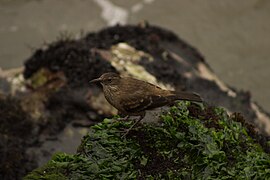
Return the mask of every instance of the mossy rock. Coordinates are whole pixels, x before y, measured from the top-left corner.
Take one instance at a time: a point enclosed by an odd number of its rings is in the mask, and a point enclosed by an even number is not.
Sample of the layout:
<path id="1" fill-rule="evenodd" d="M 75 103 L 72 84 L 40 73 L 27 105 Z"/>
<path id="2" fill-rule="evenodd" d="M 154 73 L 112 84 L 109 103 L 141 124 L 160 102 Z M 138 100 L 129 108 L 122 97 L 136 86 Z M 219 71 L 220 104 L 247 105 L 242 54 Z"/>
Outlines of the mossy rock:
<path id="1" fill-rule="evenodd" d="M 91 127 L 89 133 L 83 138 L 77 154 L 73 155 L 62 153 L 55 154 L 49 162 L 42 167 L 35 170 L 23 179 L 270 179 L 270 155 L 262 147 L 257 141 L 250 136 L 250 129 L 243 126 L 243 123 L 235 121 L 233 117 L 228 116 L 225 110 L 221 108 L 211 108 L 211 114 L 209 108 L 184 102 L 180 102 L 169 110 L 160 116 L 160 122 L 155 124 L 142 123 L 131 131 L 125 138 L 121 138 L 124 130 L 131 126 L 133 122 L 120 122 L 115 119 L 105 119 L 103 122 Z M 194 116 L 194 108 L 202 114 Z"/>

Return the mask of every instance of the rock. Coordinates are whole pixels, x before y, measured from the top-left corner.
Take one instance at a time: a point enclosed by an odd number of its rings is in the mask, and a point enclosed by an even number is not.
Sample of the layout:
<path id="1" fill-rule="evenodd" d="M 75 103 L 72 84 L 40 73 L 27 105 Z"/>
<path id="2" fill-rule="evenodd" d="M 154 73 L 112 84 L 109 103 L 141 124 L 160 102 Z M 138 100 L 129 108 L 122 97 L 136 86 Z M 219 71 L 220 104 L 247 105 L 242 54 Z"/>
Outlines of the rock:
<path id="1" fill-rule="evenodd" d="M 247 92 L 240 91 L 228 86 L 218 79 L 200 53 L 173 33 L 165 29 L 147 24 L 142 26 L 129 25 L 125 26 L 117 26 L 106 28 L 95 33 L 90 33 L 85 36 L 75 40 L 68 38 L 64 38 L 37 50 L 25 61 L 25 67 L 15 71 L 0 71 L 0 100 L 6 101 L 10 96 L 15 107 L 28 116 L 30 124 L 28 131 L 34 142 L 30 141 L 28 145 L 24 146 L 20 132 L 11 128 L 8 133 L 13 133 L 15 138 L 10 145 L 17 151 L 23 154 L 23 162 L 35 161 L 32 165 L 19 169 L 15 167 L 14 171 L 5 171 L 9 173 L 6 179 L 12 179 L 11 177 L 21 177 L 37 166 L 37 162 L 46 162 L 55 151 L 54 144 L 65 147 L 69 139 L 62 140 L 63 135 L 61 131 L 67 127 L 73 126 L 72 131 L 77 127 L 81 127 L 90 126 L 108 117 L 112 117 L 117 112 L 106 101 L 99 86 L 89 84 L 89 81 L 106 72 L 118 72 L 124 76 L 130 76 L 151 82 L 167 89 L 194 91 L 202 96 L 205 101 L 205 107 L 211 105 L 215 108 L 222 105 L 237 120 L 241 119 L 241 123 L 255 132 L 250 136 L 264 148 L 270 132 L 270 117 L 261 107 L 251 100 L 251 95 Z M 202 111 L 195 108 L 189 110 L 197 119 L 215 121 L 212 117 L 211 111 Z M 154 117 L 161 113 L 159 109 L 156 112 L 146 116 L 145 121 L 150 122 L 155 122 L 160 119 Z M 1 114 L 0 118 L 5 120 L 7 112 L 11 113 L 18 112 L 11 108 Z M 5 128 L 1 128 L 0 141 L 5 142 Z M 24 122 L 25 118 L 18 113 L 16 117 L 16 122 Z M 203 124 L 208 128 L 216 128 L 220 125 L 209 123 Z M 74 137 L 70 137 L 70 142 L 75 142 Z M 5 146 L 1 146 L 1 151 L 5 152 Z M 50 139 L 57 143 L 47 143 Z M 142 159 L 142 163 L 146 164 L 146 159 Z M 197 113 L 204 118 L 197 117 Z M 7 125 L 13 127 L 12 122 Z M 14 142 L 18 143 L 18 146 L 14 146 Z M 242 115 L 236 114 L 232 112 L 238 112 Z M 68 134 L 76 134 L 71 132 Z"/>
<path id="2" fill-rule="evenodd" d="M 196 92 L 202 96 L 207 103 L 224 107 L 231 112 L 238 112 L 242 113 L 246 120 L 256 126 L 260 132 L 270 135 L 270 119 L 268 114 L 260 107 L 251 100 L 249 92 L 239 91 L 223 83 L 213 72 L 201 54 L 195 49 L 171 32 L 158 27 L 149 25 L 145 26 L 138 26 L 129 25 L 125 26 L 116 26 L 107 28 L 95 33 L 90 33 L 84 37 L 78 40 L 72 40 L 66 39 L 55 42 L 51 44 L 45 49 L 38 50 L 26 61 L 25 66 L 24 77 L 27 79 L 33 76 L 33 74 L 42 68 L 46 68 L 53 72 L 63 72 L 67 80 L 68 87 L 74 89 L 89 89 L 89 80 L 98 77 L 105 72 L 113 71 L 117 71 L 124 75 L 128 75 L 154 83 L 165 88 L 178 90 L 182 89 Z M 92 90 L 88 91 L 92 95 Z M 105 107 L 109 107 L 107 103 Z"/>
<path id="3" fill-rule="evenodd" d="M 82 140 L 77 153 L 73 155 L 62 153 L 55 154 L 52 159 L 46 165 L 35 170 L 24 178 L 29 179 L 105 179 L 195 179 L 252 179 L 256 178 L 261 179 L 266 179 L 270 177 L 270 148 L 269 144 L 259 145 L 253 140 L 252 136 L 253 131 L 237 120 L 237 116 L 229 117 L 224 109 L 205 106 L 201 107 L 193 104 L 181 102 L 156 119 L 160 120 L 160 123 L 154 124 L 145 123 L 134 129 L 123 139 L 119 130 L 128 128 L 132 123 L 128 122 L 120 122 L 115 119 L 105 119 L 103 122 L 91 127 L 89 133 Z"/>

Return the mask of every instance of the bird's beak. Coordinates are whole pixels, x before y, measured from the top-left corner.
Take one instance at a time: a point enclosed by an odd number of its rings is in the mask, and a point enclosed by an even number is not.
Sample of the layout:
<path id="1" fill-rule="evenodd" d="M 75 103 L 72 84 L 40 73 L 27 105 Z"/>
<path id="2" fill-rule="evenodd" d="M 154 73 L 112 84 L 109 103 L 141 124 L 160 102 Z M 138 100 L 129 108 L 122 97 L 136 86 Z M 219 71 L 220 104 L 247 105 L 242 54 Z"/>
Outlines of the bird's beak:
<path id="1" fill-rule="evenodd" d="M 94 79 L 90 81 L 90 83 L 94 83 L 99 82 L 102 80 L 99 78 L 95 79 Z"/>

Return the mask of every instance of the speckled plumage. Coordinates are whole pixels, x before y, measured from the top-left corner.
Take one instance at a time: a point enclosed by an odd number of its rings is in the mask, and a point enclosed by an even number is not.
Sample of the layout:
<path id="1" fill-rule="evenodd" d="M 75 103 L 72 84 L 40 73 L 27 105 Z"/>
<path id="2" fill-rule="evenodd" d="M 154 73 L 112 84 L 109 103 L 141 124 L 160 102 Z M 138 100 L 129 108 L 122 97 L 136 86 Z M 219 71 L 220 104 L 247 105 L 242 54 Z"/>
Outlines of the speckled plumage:
<path id="1" fill-rule="evenodd" d="M 103 87 L 104 95 L 108 102 L 118 110 L 120 114 L 127 115 L 137 115 L 144 116 L 146 110 L 150 110 L 159 107 L 170 104 L 176 100 L 186 100 L 202 102 L 201 97 L 193 93 L 184 92 L 180 92 L 165 90 L 157 86 L 147 82 L 129 77 L 121 77 L 115 73 L 105 73 L 99 78 L 91 81 L 94 82 L 100 82 Z"/>

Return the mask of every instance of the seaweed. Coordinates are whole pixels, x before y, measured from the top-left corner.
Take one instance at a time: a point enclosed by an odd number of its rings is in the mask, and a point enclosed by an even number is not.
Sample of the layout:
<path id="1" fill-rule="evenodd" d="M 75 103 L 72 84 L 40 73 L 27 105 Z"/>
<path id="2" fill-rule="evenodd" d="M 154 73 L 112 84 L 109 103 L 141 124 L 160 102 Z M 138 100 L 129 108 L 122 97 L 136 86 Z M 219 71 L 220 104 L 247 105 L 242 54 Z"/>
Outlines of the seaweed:
<path id="1" fill-rule="evenodd" d="M 33 125 L 33 121 L 29 115 L 21 108 L 19 100 L 15 98 L 10 97 L 0 98 L 0 152 L 0 173 L 1 179 L 19 179 L 27 173 L 38 166 L 34 159 L 34 155 L 27 154 L 27 148 L 33 144 L 37 139 L 35 135 L 35 129 Z"/>
<path id="2" fill-rule="evenodd" d="M 194 111 L 188 110 L 193 106 L 188 102 L 180 102 L 171 108 L 160 116 L 160 123 L 154 124 L 144 123 L 135 128 L 123 139 L 121 138 L 122 130 L 132 126 L 132 121 L 121 122 L 116 119 L 104 119 L 103 122 L 91 127 L 89 133 L 83 138 L 78 150 L 77 154 L 71 155 L 63 153 L 55 154 L 53 158 L 44 166 L 35 170 L 24 178 L 27 179 L 49 179 L 56 176 L 60 179 L 266 179 L 270 177 L 270 155 L 264 151 L 262 147 L 249 135 L 246 127 L 240 122 L 235 121 L 233 117 L 228 116 L 226 112 L 223 108 L 215 107 L 211 107 L 211 113 L 216 117 L 215 122 L 220 128 L 209 127 L 205 122 L 206 116 L 194 116 Z M 203 106 L 198 115 L 203 114 L 209 114 L 208 110 Z"/>

